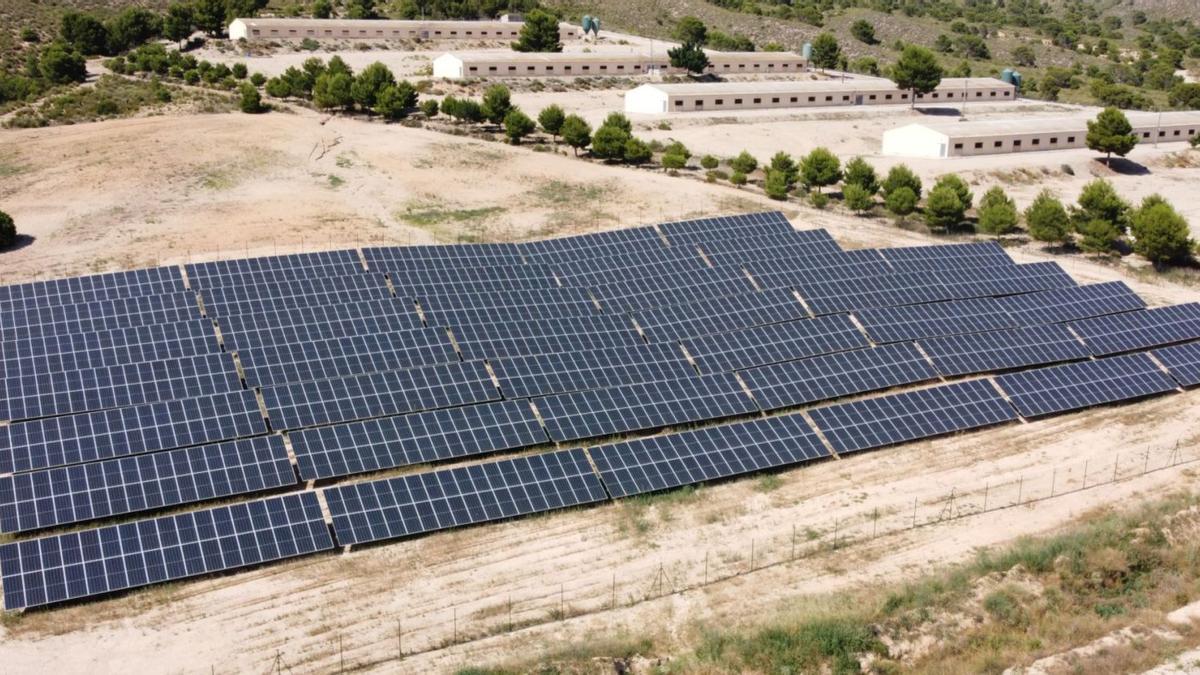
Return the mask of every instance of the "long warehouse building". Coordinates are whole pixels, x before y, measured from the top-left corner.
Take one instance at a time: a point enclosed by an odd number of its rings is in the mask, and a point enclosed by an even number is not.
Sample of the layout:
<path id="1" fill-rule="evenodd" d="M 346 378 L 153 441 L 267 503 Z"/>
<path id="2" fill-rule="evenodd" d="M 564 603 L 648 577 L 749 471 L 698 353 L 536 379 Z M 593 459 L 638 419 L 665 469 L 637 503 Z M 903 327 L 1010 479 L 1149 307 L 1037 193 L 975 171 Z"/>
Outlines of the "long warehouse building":
<path id="1" fill-rule="evenodd" d="M 236 18 L 229 24 L 228 31 L 230 39 L 263 40 L 389 40 L 407 39 L 418 40 L 510 40 L 518 38 L 523 21 L 503 17 L 498 20 L 469 21 L 465 20 L 372 20 L 285 18 Z M 578 28 L 560 23 L 560 38 L 565 39 L 578 35 Z"/>
<path id="2" fill-rule="evenodd" d="M 883 135 L 882 150 L 884 155 L 927 158 L 940 158 L 1021 152 L 1057 150 L 1086 147 L 1087 123 L 1092 116 L 1072 117 L 914 123 L 886 131 Z M 1160 113 L 1130 112 L 1126 114 L 1141 144 L 1188 141 L 1200 133 L 1200 111 L 1172 111 Z"/>
<path id="3" fill-rule="evenodd" d="M 489 52 L 457 52 L 442 54 L 433 61 L 433 77 L 449 79 L 496 77 L 569 77 L 586 76 L 641 75 L 655 72 L 666 73 L 675 72 L 664 50 L 655 54 L 630 52 L 615 53 L 593 52 L 535 53 L 493 51 Z M 797 73 L 803 70 L 805 63 L 800 55 L 782 52 L 709 52 L 710 67 L 707 72 L 717 74 L 752 74 Z"/>
<path id="4" fill-rule="evenodd" d="M 879 77 L 842 80 L 754 81 L 712 83 L 646 84 L 629 91 L 625 97 L 625 111 L 629 113 L 658 114 L 715 110 L 723 111 L 752 109 L 905 104 L 911 103 L 911 92 L 899 89 L 893 82 Z M 933 93 L 917 96 L 917 102 L 1012 101 L 1016 99 L 1016 90 L 1013 85 L 994 78 L 946 78 Z"/>

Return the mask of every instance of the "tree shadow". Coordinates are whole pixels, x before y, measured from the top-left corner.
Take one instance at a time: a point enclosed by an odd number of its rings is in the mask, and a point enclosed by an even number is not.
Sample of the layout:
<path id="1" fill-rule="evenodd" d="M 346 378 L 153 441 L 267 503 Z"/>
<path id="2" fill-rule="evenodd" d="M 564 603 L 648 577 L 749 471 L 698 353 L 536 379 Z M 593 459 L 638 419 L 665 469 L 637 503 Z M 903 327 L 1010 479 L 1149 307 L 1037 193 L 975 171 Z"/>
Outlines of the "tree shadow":
<path id="1" fill-rule="evenodd" d="M 36 237 L 26 234 L 17 234 L 12 245 L 6 248 L 0 248 L 0 254 L 14 252 L 32 245 L 36 241 Z"/>
<path id="2" fill-rule="evenodd" d="M 920 107 L 916 109 L 920 114 L 937 117 L 961 117 L 963 113 L 958 107 Z"/>
<path id="3" fill-rule="evenodd" d="M 1139 176 L 1148 175 L 1152 172 L 1146 166 L 1128 159 L 1120 157 L 1112 157 L 1108 164 L 1105 165 L 1108 170 L 1120 175 L 1126 175 Z M 1102 160 L 1100 164 L 1105 164 Z"/>

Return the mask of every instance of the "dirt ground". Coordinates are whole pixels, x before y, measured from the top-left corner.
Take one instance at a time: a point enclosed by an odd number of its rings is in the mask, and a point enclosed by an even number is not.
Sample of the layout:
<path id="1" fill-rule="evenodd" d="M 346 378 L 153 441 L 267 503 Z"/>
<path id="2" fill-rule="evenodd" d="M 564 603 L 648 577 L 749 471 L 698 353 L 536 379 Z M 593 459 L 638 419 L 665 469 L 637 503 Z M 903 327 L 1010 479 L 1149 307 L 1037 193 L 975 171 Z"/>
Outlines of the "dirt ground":
<path id="1" fill-rule="evenodd" d="M 266 672 L 278 665 L 294 672 L 328 672 L 344 666 L 379 671 L 425 672 L 546 653 L 576 640 L 653 631 L 683 639 L 701 623 L 738 623 L 787 603 L 816 602 L 828 590 L 895 579 L 966 557 L 976 548 L 1051 529 L 1088 510 L 1196 483 L 1192 463 L 1139 474 L 1196 455 L 1200 393 L 1191 393 L 872 452 L 779 473 L 777 479 L 751 478 L 705 487 L 696 494 L 635 500 L 450 532 L 139 591 L 109 599 L 26 614 L 0 623 L 0 662 L 12 672 Z M 526 238 L 780 205 L 743 190 L 431 132 L 306 113 L 159 117 L 62 128 L 4 132 L 0 155 L 0 204 L 33 240 L 0 258 L 3 282 L 150 264 L 366 244 Z M 930 238 L 892 225 L 791 206 L 786 211 L 798 227 L 825 227 L 846 246 L 912 245 Z M 1120 268 L 1028 248 L 1013 250 L 1021 261 L 1056 259 L 1081 282 L 1123 278 Z M 1126 279 L 1154 305 L 1195 300 L 1197 291 L 1157 278 Z M 907 530 L 914 503 L 920 523 L 1007 503 L 1025 502 L 1081 487 L 1089 475 L 1091 488 L 1031 504 Z M 836 531 L 843 546 L 789 563 L 793 536 L 802 550 L 827 542 Z M 751 569 L 757 570 L 676 595 L 669 591 Z M 510 605 L 518 631 L 475 640 L 506 626 Z M 866 542 L 874 526 L 884 535 Z"/>

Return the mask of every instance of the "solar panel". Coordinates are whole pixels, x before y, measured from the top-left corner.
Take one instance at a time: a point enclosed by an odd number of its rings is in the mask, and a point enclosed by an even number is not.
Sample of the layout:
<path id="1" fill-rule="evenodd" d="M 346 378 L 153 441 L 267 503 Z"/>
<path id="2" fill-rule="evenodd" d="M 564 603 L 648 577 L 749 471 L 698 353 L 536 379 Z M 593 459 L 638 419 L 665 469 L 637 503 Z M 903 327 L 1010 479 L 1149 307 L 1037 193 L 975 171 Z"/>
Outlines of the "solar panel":
<path id="1" fill-rule="evenodd" d="M 647 345 L 589 351 L 567 352 L 495 359 L 490 364 L 500 383 L 501 391 L 508 397 L 528 397 L 603 388 L 649 381 L 684 378 L 694 376 L 695 372 L 676 345 L 653 344 Z"/>
<path id="2" fill-rule="evenodd" d="M 95 369 L 28 375 L 0 380 L 0 420 L 17 420 L 90 411 L 242 389 L 241 381 L 232 358 L 228 354 L 215 353 L 175 359 L 124 364 Z"/>
<path id="3" fill-rule="evenodd" d="M 403 370 L 382 372 L 334 379 L 264 387 L 262 393 L 272 428 L 278 430 L 297 429 L 305 427 L 484 402 L 500 398 L 482 362 L 474 361 Z"/>
<path id="4" fill-rule="evenodd" d="M 748 293 L 757 290 L 739 270 L 725 269 L 707 269 L 654 279 L 640 279 L 591 287 L 605 312 L 636 311 L 691 302 L 701 299 Z"/>
<path id="5" fill-rule="evenodd" d="M 998 298 L 999 305 L 1021 326 L 1066 322 L 1079 319 L 1142 309 L 1147 305 L 1123 282 L 1117 281 L 1051 290 L 1035 293 Z"/>
<path id="6" fill-rule="evenodd" d="M 340 545 L 352 545 L 401 537 L 594 503 L 606 499 L 604 489 L 581 449 L 568 450 L 324 489 L 324 494 L 333 518 L 335 534 Z"/>
<path id="7" fill-rule="evenodd" d="M 420 329 L 399 332 L 375 333 L 307 342 L 269 345 L 237 351 L 249 386 L 263 386 L 335 378 L 352 375 L 455 362 L 460 360 L 445 331 L 438 329 Z"/>
<path id="8" fill-rule="evenodd" d="M 992 241 L 951 244 L 946 244 L 879 249 L 881 253 L 898 272 L 917 272 L 961 268 L 1004 266 L 1012 266 L 1016 264 L 998 243 Z"/>
<path id="9" fill-rule="evenodd" d="M 923 338 L 981 332 L 1011 327 L 1015 325 L 993 298 L 972 299 L 896 307 L 886 307 L 857 310 L 855 316 L 866 331 L 871 340 L 877 343 L 899 342 Z"/>
<path id="10" fill-rule="evenodd" d="M 1017 265 L 1008 265 L 983 268 L 955 268 L 928 271 L 923 274 L 947 288 L 953 298 L 966 298 L 1008 295 L 1041 291 L 1057 288 L 1075 287 L 1076 283 L 1057 263 L 1045 262 Z"/>
<path id="11" fill-rule="evenodd" d="M 937 378 L 937 374 L 914 346 L 905 342 L 868 349 L 863 349 L 774 364 L 746 370 L 739 373 L 761 408 L 765 410 L 778 409 L 929 380 Z"/>
<path id="12" fill-rule="evenodd" d="M 489 325 L 479 324 L 455 326 L 452 331 L 456 342 L 465 359 L 489 358 L 611 348 L 645 344 L 626 317 L 596 316 Z"/>
<path id="13" fill-rule="evenodd" d="M 663 240 L 656 229 L 650 226 L 645 226 L 597 232 L 565 237 L 525 242 L 516 245 L 529 260 L 550 261 L 560 261 L 624 255 L 633 251 L 644 251 L 664 248 Z"/>
<path id="14" fill-rule="evenodd" d="M 751 327 L 794 320 L 808 317 L 807 312 L 792 292 L 785 289 L 774 289 L 766 291 L 747 293 L 646 310 L 636 314 L 634 318 L 648 339 L 652 341 L 676 341 L 683 338 L 731 331 Z"/>
<path id="15" fill-rule="evenodd" d="M 576 288 L 556 288 L 528 292 L 445 295 L 433 295 L 416 298 L 429 325 L 454 325 L 466 323 L 510 322 L 576 316 L 595 315 L 599 310 L 585 290 Z"/>
<path id="16" fill-rule="evenodd" d="M 1200 343 L 1189 343 L 1156 350 L 1151 353 L 1167 370 L 1170 375 L 1182 386 L 1191 386 L 1200 385 Z"/>
<path id="17" fill-rule="evenodd" d="M 873 259 L 863 253 L 875 253 L 868 250 L 824 254 L 819 256 L 793 257 L 753 260 L 742 266 L 754 277 L 757 285 L 763 288 L 790 288 L 802 283 L 825 282 L 893 274 L 890 266 L 880 258 Z"/>
<path id="18" fill-rule="evenodd" d="M 82 302 L 95 302 L 110 299 L 177 292 L 185 290 L 178 268 L 174 267 L 157 267 L 145 269 L 31 282 L 0 286 L 0 308 L 20 306 L 31 307 Z"/>
<path id="19" fill-rule="evenodd" d="M 7 310 L 0 310 L 0 319 L 3 323 L 5 339 L 9 339 L 8 334 L 19 329 L 54 324 L 71 324 L 119 317 L 122 321 L 118 326 L 140 325 L 160 322 L 151 320 L 161 313 L 173 310 L 184 310 L 188 318 L 200 318 L 200 312 L 194 294 L 186 291 L 166 294 L 93 301 L 80 304 L 66 304 L 44 307 Z M 52 332 L 81 332 L 77 330 L 59 331 Z"/>
<path id="20" fill-rule="evenodd" d="M 0 473 L 23 472 L 234 439 L 265 433 L 267 429 L 253 392 L 237 391 L 126 407 L 16 423 L 0 428 Z"/>
<path id="21" fill-rule="evenodd" d="M 646 269 L 659 269 L 674 265 L 682 269 L 707 267 L 697 250 L 691 246 L 672 248 L 663 248 L 660 241 L 652 247 L 644 248 L 632 248 L 607 256 L 592 255 L 582 258 L 576 258 L 554 263 L 552 266 L 557 276 L 566 284 L 582 285 L 573 279 L 594 275 L 600 273 L 615 273 L 619 270 L 631 270 L 631 275 L 646 276 L 639 270 Z"/>
<path id="22" fill-rule="evenodd" d="M 550 396 L 534 400 L 550 438 L 560 442 L 731 416 L 753 412 L 757 409 L 731 373 L 636 384 Z"/>
<path id="23" fill-rule="evenodd" d="M 922 339 L 919 343 L 923 351 L 930 357 L 939 373 L 946 376 L 963 375 L 1089 358 L 1090 352 L 1066 327 L 1059 325 L 1045 325 L 982 333 Z"/>
<path id="24" fill-rule="evenodd" d="M 261 436 L 255 438 L 58 468 L 0 478 L 0 531 L 8 533 L 28 531 L 249 493 L 296 484 L 296 477 L 281 436 Z"/>
<path id="25" fill-rule="evenodd" d="M 482 288 L 486 290 L 496 287 L 527 288 L 557 288 L 559 284 L 550 267 L 538 264 L 492 264 L 452 269 L 394 269 L 383 263 L 377 270 L 386 272 L 390 281 L 400 295 L 405 289 L 432 286 L 446 286 L 452 293 L 454 288 Z"/>
<path id="26" fill-rule="evenodd" d="M 89 597 L 203 574 L 239 568 L 334 548 L 315 493 L 307 492 L 11 543 L 0 547 L 0 571 L 2 575 L 5 607 L 12 610 Z"/>
<path id="27" fill-rule="evenodd" d="M 219 352 L 220 348 L 211 321 L 203 319 L 174 324 L 157 324 L 96 333 L 46 337 L 25 342 L 6 344 L 0 367 L 0 378 L 78 370 L 87 370 L 123 364 L 163 360 Z"/>
<path id="28" fill-rule="evenodd" d="M 185 268 L 190 283 L 195 288 L 228 284 L 222 278 L 276 271 L 293 271 L 311 276 L 334 276 L 350 269 L 363 270 L 356 250 L 347 249 L 335 250 L 249 258 L 222 260 L 187 264 Z"/>
<path id="29" fill-rule="evenodd" d="M 396 263 L 412 262 L 427 268 L 439 267 L 465 267 L 477 264 L 500 265 L 522 264 L 523 260 L 517 245 L 509 243 L 458 243 L 453 245 L 423 245 L 363 248 L 362 253 L 370 269 L 375 270 L 383 266 L 391 266 L 394 270 L 400 266 Z"/>
<path id="30" fill-rule="evenodd" d="M 843 454 L 1002 423 L 1017 419 L 1013 409 L 986 380 L 975 380 L 893 394 L 811 410 L 810 417 L 837 453 Z"/>
<path id="31" fill-rule="evenodd" d="M 260 314 L 241 314 L 221 317 L 218 321 L 226 346 L 232 349 L 269 344 L 275 344 L 360 335 L 378 332 L 389 332 L 418 329 L 423 325 L 413 306 L 397 299 L 386 299 L 376 301 L 300 309 L 271 311 Z"/>
<path id="32" fill-rule="evenodd" d="M 59 322 L 51 322 L 29 325 L 16 326 L 0 330 L 0 342 L 19 342 L 59 335 L 105 332 L 122 328 L 148 325 L 177 323 L 202 318 L 198 306 L 194 304 L 189 307 L 154 310 L 132 315 L 108 316 L 75 320 L 70 318 Z M 81 307 L 77 305 L 68 305 L 54 310 Z M 0 344 L 0 352 L 5 349 Z"/>
<path id="33" fill-rule="evenodd" d="M 1111 358 L 1048 367 L 997 376 L 996 381 L 1023 417 L 1034 417 L 1164 393 L 1174 390 L 1176 386 L 1146 354 L 1131 354 Z"/>
<path id="34" fill-rule="evenodd" d="M 499 401 L 490 403 L 362 421 L 299 431 L 289 434 L 302 479 L 313 480 L 350 475 L 548 443 L 547 437 L 526 401 Z"/>
<path id="35" fill-rule="evenodd" d="M 224 305 L 253 300 L 260 300 L 268 303 L 291 298 L 301 298 L 305 299 L 343 296 L 347 298 L 364 297 L 391 297 L 386 281 L 381 274 L 356 274 L 358 275 L 308 278 L 282 283 L 271 283 L 237 286 L 223 286 L 205 289 L 201 292 L 206 308 L 210 305 Z M 335 302 L 316 302 L 311 301 L 303 304 L 339 304 Z"/>
<path id="36" fill-rule="evenodd" d="M 1200 339 L 1200 303 L 1188 303 L 1075 321 L 1069 324 L 1070 328 L 1081 337 L 1095 356 L 1106 355 L 1150 347 L 1162 346 L 1174 343 Z"/>
<path id="37" fill-rule="evenodd" d="M 702 274 L 711 269 L 698 255 L 691 259 L 676 260 L 608 269 L 588 270 L 582 268 L 591 261 L 576 261 L 579 269 L 575 274 L 563 278 L 563 283 L 569 286 L 588 287 L 603 286 L 631 282 L 638 280 L 657 279 L 691 273 Z"/>
<path id="38" fill-rule="evenodd" d="M 788 233 L 793 231 L 791 224 L 780 211 L 742 214 L 663 223 L 658 225 L 658 229 L 662 232 L 669 244 L 673 246 L 691 243 L 758 236 L 776 233 Z"/>
<path id="39" fill-rule="evenodd" d="M 780 257 L 781 253 L 790 256 L 803 256 L 830 253 L 840 253 L 842 249 L 828 232 L 822 229 L 816 230 L 790 230 L 762 235 L 703 241 L 698 244 L 706 255 L 737 254 L 748 260 L 766 257 Z"/>
<path id="40" fill-rule="evenodd" d="M 205 291 L 204 307 L 207 315 L 213 317 L 223 317 L 250 314 L 264 314 L 280 312 L 319 312 L 332 305 L 354 305 L 366 303 L 381 303 L 394 299 L 387 288 L 371 288 L 284 297 L 273 297 L 215 301 L 209 298 L 206 294 L 223 293 L 226 289 L 218 288 Z M 412 303 L 397 301 L 408 309 Z"/>
<path id="41" fill-rule="evenodd" d="M 806 319 L 745 329 L 739 331 L 712 335 L 686 340 L 682 343 L 702 373 L 709 373 L 738 370 L 745 368 L 869 346 L 867 341 L 846 315 L 831 315 L 812 319 Z"/>
<path id="42" fill-rule="evenodd" d="M 926 274 L 889 274 L 827 282 L 797 284 L 796 289 L 813 313 L 818 315 L 844 312 L 875 307 L 900 306 L 953 299 L 951 292 L 944 286 L 933 280 Z"/>
<path id="43" fill-rule="evenodd" d="M 825 458 L 830 454 L 813 431 L 798 414 L 651 437 L 591 448 L 589 452 L 610 495 L 618 498 L 658 491 Z"/>
<path id="44" fill-rule="evenodd" d="M 368 277 L 375 276 L 364 269 L 359 260 L 311 266 L 289 267 L 276 269 L 272 268 L 250 271 L 242 271 L 194 277 L 189 274 L 190 287 L 201 291 L 222 287 L 229 288 L 234 287 L 264 285 L 286 285 L 324 278 L 349 277 Z"/>

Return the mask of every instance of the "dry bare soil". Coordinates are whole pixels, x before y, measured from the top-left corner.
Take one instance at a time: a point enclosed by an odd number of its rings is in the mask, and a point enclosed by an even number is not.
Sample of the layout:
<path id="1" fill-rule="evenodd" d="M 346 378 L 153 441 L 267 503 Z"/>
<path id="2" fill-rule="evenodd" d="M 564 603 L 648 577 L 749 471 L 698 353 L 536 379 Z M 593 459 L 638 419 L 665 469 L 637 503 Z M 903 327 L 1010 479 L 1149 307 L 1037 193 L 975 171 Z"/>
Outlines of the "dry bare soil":
<path id="1" fill-rule="evenodd" d="M 1200 394 L 1194 391 L 1150 401 L 903 446 L 684 492 L 461 530 L 130 593 L 108 599 L 8 618 L 0 627 L 0 659 L 11 672 L 235 672 L 364 670 L 426 672 L 550 653 L 576 640 L 653 633 L 683 642 L 703 625 L 737 625 L 835 589 L 893 581 L 969 555 L 974 549 L 1053 529 L 1086 510 L 1197 483 L 1190 464 L 1167 466 L 1196 456 Z M 204 258 L 366 244 L 525 238 L 776 206 L 733 188 L 406 128 L 301 113 L 150 118 L 48 130 L 4 132 L 0 155 L 0 201 L 34 241 L 0 257 L 4 281 Z M 799 227 L 827 227 L 846 246 L 906 245 L 930 240 L 881 222 L 795 209 L 788 214 Z M 1130 283 L 1153 304 L 1194 300 L 1197 292 L 1159 279 L 1138 279 Z M 1121 270 L 1076 257 L 1059 259 L 1080 282 L 1120 278 Z M 1021 261 L 1051 258 L 1030 248 L 1013 251 Z M 1028 504 L 971 517 L 977 510 L 1020 502 Z M 823 546 L 837 536 L 837 550 Z"/>

